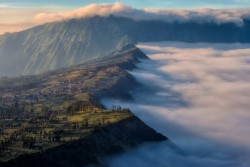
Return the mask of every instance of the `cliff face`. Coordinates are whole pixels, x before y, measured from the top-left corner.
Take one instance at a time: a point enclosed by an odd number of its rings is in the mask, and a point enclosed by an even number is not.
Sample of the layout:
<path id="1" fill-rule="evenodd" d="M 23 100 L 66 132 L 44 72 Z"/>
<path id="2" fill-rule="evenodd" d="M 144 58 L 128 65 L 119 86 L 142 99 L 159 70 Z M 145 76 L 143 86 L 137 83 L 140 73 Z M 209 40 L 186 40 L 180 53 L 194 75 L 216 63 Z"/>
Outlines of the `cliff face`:
<path id="1" fill-rule="evenodd" d="M 22 156 L 14 160 L 9 161 L 5 163 L 1 164 L 1 167 L 34 167 L 32 166 L 41 167 L 58 167 L 56 166 L 65 167 L 77 167 L 91 165 L 96 165 L 100 166 L 104 165 L 101 160 L 104 156 L 115 153 L 123 151 L 127 147 L 132 147 L 147 141 L 161 141 L 168 140 L 168 138 L 158 133 L 154 130 L 145 124 L 139 119 L 133 115 L 131 117 L 116 123 L 103 128 L 95 130 L 92 134 L 80 140 L 75 141 L 58 147 L 50 149 L 42 153 L 30 155 Z"/>

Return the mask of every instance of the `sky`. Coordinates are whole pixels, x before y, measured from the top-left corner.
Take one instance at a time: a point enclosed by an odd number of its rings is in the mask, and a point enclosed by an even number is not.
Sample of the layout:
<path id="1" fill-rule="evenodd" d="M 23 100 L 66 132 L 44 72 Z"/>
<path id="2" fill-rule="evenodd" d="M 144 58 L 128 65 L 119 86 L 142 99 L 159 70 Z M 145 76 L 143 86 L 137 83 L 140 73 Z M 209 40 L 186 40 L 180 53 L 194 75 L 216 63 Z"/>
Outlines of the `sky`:
<path id="1" fill-rule="evenodd" d="M 203 7 L 201 8 L 207 7 L 218 8 L 239 7 L 243 7 L 250 6 L 250 0 L 119 0 L 75 0 L 71 1 L 67 0 L 35 0 L 37 1 L 29 0 L 0 0 L 0 8 L 6 8 L 7 10 L 18 9 L 46 9 L 70 9 L 84 6 L 89 4 L 96 3 L 112 3 L 119 2 L 138 8 L 197 8 Z"/>
<path id="2" fill-rule="evenodd" d="M 75 10 L 94 3 L 99 4 L 107 3 L 112 4 L 118 2 L 134 8 L 141 9 L 149 8 L 172 9 L 182 9 L 205 8 L 212 8 L 216 9 L 227 8 L 250 8 L 250 0 L 119 0 L 121 1 L 115 0 L 71 0 L 73 1 L 65 0 L 0 0 L 0 34 L 7 32 L 13 32 L 22 30 L 40 24 L 40 22 L 33 21 L 35 16 L 40 13 L 57 13 L 70 11 Z"/>

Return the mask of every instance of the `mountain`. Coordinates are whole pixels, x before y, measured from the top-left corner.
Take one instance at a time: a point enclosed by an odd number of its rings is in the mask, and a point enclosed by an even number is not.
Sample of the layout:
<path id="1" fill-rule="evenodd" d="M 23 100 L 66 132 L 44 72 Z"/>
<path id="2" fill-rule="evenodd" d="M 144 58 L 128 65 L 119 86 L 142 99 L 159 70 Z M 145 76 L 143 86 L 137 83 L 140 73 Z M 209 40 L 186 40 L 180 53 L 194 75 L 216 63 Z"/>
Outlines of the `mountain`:
<path id="1" fill-rule="evenodd" d="M 138 84 L 131 74 L 125 71 L 134 69 L 141 59 L 145 59 L 148 57 L 138 49 L 132 45 L 127 45 L 118 50 L 110 53 L 85 63 L 37 75 L 13 77 L 1 77 L 0 83 L 0 167 L 10 167 L 21 166 L 25 167 L 38 166 L 65 166 L 78 167 L 93 164 L 95 165 L 104 163 L 100 160 L 108 155 L 122 151 L 149 141 L 163 141 L 168 139 L 145 124 L 128 109 L 120 106 L 114 106 L 110 109 L 104 107 L 100 102 L 100 98 L 110 96 L 114 98 L 121 98 L 130 99 L 129 92 Z"/>
<path id="2" fill-rule="evenodd" d="M 132 45 L 127 45 L 118 50 L 114 51 L 107 54 L 102 57 L 93 59 L 81 64 L 65 68 L 58 69 L 53 71 L 47 72 L 37 75 L 31 75 L 15 77 L 2 77 L 0 80 L 0 105 L 3 100 L 2 98 L 10 96 L 23 96 L 28 99 L 27 95 L 36 95 L 43 94 L 43 96 L 53 97 L 69 95 L 67 93 L 68 90 L 74 94 L 79 93 L 87 93 L 92 95 L 96 99 L 109 96 L 130 99 L 128 92 L 138 85 L 133 76 L 124 70 L 132 70 L 136 67 L 136 63 L 140 63 L 140 59 L 149 59 L 141 50 L 136 47 Z"/>
<path id="3" fill-rule="evenodd" d="M 138 42 L 159 41 L 173 41 L 196 42 L 250 42 L 250 20 L 244 20 L 244 25 L 240 27 L 232 23 L 214 24 L 216 23 L 197 23 L 193 22 L 183 23 L 176 22 L 172 23 L 156 20 L 134 20 L 129 18 L 112 16 L 105 17 L 97 16 L 86 18 L 69 20 L 61 22 L 49 23 L 20 32 L 3 35 L 0 38 L 0 76 L 24 74 L 39 74 L 39 73 L 85 62 L 95 57 L 102 57 L 106 53 L 120 48 L 124 45 L 130 43 L 134 44 Z"/>
<path id="4" fill-rule="evenodd" d="M 81 63 L 93 57 L 118 48 L 127 42 L 124 34 L 119 30 L 115 24 L 99 17 L 94 18 L 89 18 L 82 20 L 70 20 L 65 22 L 51 23 L 40 26 L 24 31 L 0 37 L 0 75 L 33 74 L 37 74 L 46 71 Z"/>

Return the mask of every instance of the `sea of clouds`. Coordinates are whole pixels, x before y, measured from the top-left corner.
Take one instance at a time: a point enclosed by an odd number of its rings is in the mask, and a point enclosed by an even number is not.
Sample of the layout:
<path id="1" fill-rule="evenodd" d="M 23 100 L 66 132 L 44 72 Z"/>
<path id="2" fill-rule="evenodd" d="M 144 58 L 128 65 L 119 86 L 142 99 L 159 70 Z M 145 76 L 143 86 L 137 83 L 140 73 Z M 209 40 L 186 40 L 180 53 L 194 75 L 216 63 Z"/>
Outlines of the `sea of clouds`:
<path id="1" fill-rule="evenodd" d="M 103 103 L 108 107 L 115 103 L 120 104 L 124 107 L 129 107 L 141 119 L 159 132 L 169 137 L 170 141 L 160 143 L 146 144 L 138 149 L 132 150 L 127 153 L 109 159 L 107 163 L 112 167 L 135 167 L 139 166 L 144 167 L 150 167 L 154 166 L 161 167 L 171 166 L 180 167 L 184 166 L 201 167 L 237 167 L 248 167 L 250 163 L 250 57 L 250 44 L 214 44 L 200 43 L 196 44 L 186 43 L 143 43 L 138 45 L 152 60 L 143 60 L 141 64 L 138 64 L 138 68 L 130 73 L 136 77 L 137 81 L 142 83 L 144 86 L 134 91 L 132 95 L 136 99 L 132 103 L 118 101 L 107 99 L 103 99 Z"/>

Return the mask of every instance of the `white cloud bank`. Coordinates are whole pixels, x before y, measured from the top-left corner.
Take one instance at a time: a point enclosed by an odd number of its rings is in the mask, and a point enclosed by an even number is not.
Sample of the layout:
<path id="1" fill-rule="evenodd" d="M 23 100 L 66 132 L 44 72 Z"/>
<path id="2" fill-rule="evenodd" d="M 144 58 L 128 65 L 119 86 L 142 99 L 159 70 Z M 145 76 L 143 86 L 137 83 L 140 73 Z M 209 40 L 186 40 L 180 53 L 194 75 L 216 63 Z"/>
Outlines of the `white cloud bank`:
<path id="1" fill-rule="evenodd" d="M 67 12 L 57 13 L 40 13 L 35 16 L 35 19 L 39 21 L 56 21 L 68 19 L 77 18 L 88 17 L 96 15 L 103 16 L 107 16 L 111 14 L 119 16 L 123 16 L 138 19 L 146 20 L 147 19 L 158 19 L 169 22 L 177 21 L 180 22 L 188 22 L 193 21 L 201 23 L 206 22 L 214 22 L 218 24 L 232 22 L 238 25 L 243 25 L 243 18 L 249 18 L 250 14 L 250 9 L 224 9 L 219 10 L 211 9 L 200 9 L 186 10 L 176 9 L 172 10 L 152 9 L 138 9 L 127 6 L 121 3 L 116 3 L 112 4 L 92 4 L 82 8 Z"/>
<path id="2" fill-rule="evenodd" d="M 178 167 L 181 166 L 204 167 L 216 166 L 221 167 L 227 166 L 236 167 L 247 167 L 250 163 L 250 79 L 250 44 L 207 44 L 169 43 L 147 43 L 138 45 L 143 51 L 149 55 L 152 60 L 140 64 L 138 70 L 132 72 L 136 79 L 146 85 L 144 89 L 139 90 L 134 94 L 135 104 L 124 103 L 123 106 L 129 107 L 142 119 L 151 126 L 170 138 L 179 147 L 179 151 L 170 149 L 168 143 L 164 143 L 145 146 L 128 154 L 116 157 L 108 163 L 112 166 L 139 166 L 146 167 L 155 166 L 159 167 L 172 166 Z M 110 101 L 103 101 L 108 105 Z"/>
<path id="3" fill-rule="evenodd" d="M 132 10 L 132 8 L 128 6 L 124 5 L 120 3 L 115 3 L 113 4 L 92 4 L 75 10 L 66 12 L 52 13 L 40 13 L 35 16 L 35 20 L 42 21 L 57 21 L 70 19 L 77 18 L 81 18 L 95 16 L 97 15 L 102 16 L 107 16 L 111 14 L 115 14 L 124 12 Z"/>
<path id="4" fill-rule="evenodd" d="M 188 22 L 192 21 L 200 23 L 209 22 L 213 22 L 218 24 L 225 23 L 233 23 L 241 27 L 244 24 L 243 19 L 250 18 L 250 8 L 240 9 L 195 9 L 191 10 L 173 9 L 174 10 L 166 9 L 137 9 L 117 2 L 113 4 L 93 4 L 77 9 L 71 11 L 57 12 L 43 12 L 37 11 L 33 18 L 29 19 L 25 21 L 19 22 L 15 20 L 13 24 L 17 22 L 19 26 L 17 26 L 16 31 L 23 30 L 22 27 L 30 27 L 48 22 L 61 21 L 76 18 L 81 18 L 95 16 L 97 15 L 102 16 L 114 15 L 127 17 L 140 20 L 144 20 L 155 19 L 164 21 L 169 22 Z M 6 7 L 6 4 L 0 4 L 0 8 Z M 0 25 L 0 33 L 3 33 L 2 29 Z M 19 11 L 19 17 L 23 13 Z M 0 24 L 6 24 L 0 20 Z M 9 13 L 16 13 L 16 11 L 12 11 Z M 27 11 L 23 11 L 24 16 Z M 8 18 L 8 15 L 4 16 Z M 21 27 L 19 24 L 23 24 Z"/>

